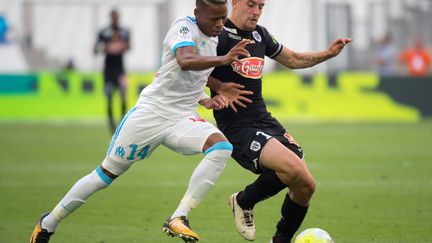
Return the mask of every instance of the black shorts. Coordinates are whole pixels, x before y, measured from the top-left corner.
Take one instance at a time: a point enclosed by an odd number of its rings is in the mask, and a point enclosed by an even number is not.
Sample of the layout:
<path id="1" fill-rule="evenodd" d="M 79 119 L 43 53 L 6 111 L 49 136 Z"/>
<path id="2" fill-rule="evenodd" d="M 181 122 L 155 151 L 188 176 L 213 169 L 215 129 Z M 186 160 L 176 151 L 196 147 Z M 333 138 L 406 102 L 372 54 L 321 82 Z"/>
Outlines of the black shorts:
<path id="1" fill-rule="evenodd" d="M 262 149 L 269 139 L 274 138 L 281 142 L 286 147 L 295 153 L 299 158 L 303 158 L 303 151 L 300 146 L 295 140 L 282 126 L 275 118 L 269 116 L 253 123 L 253 124 L 232 128 L 224 129 L 223 132 L 233 146 L 233 150 L 232 157 L 244 168 L 251 171 L 256 174 L 260 174 L 266 169 L 261 166 L 259 159 Z"/>
<path id="2" fill-rule="evenodd" d="M 112 88 L 118 88 L 120 84 L 120 80 L 123 75 L 125 74 L 124 70 L 120 69 L 108 69 L 104 70 L 104 78 L 105 86 L 108 87 L 108 86 Z"/>

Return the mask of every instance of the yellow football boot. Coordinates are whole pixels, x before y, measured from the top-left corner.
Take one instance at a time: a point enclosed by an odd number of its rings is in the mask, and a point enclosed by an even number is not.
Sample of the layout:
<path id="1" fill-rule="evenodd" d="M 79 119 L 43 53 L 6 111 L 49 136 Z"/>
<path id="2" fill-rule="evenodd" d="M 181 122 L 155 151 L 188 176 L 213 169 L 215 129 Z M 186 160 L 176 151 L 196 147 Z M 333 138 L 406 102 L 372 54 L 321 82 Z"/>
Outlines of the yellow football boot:
<path id="1" fill-rule="evenodd" d="M 162 230 L 169 235 L 173 237 L 178 237 L 184 240 L 184 242 L 189 242 L 193 243 L 198 241 L 200 236 L 190 229 L 189 222 L 186 216 L 180 216 L 182 217 L 178 217 L 171 219 L 167 219 L 167 220 L 164 224 Z"/>
<path id="2" fill-rule="evenodd" d="M 33 231 L 30 239 L 30 243 L 48 243 L 51 236 L 54 232 L 49 232 L 45 229 L 42 228 L 41 223 L 44 217 L 45 217 L 50 213 L 46 213 L 41 216 L 36 226 L 35 227 L 34 231 Z"/>

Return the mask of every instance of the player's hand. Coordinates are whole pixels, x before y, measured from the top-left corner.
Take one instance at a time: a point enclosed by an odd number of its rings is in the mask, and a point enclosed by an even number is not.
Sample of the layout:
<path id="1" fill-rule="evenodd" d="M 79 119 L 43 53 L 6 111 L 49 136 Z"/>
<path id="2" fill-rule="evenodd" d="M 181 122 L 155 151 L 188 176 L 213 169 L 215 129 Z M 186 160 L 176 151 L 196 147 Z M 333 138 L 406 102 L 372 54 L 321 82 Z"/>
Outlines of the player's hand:
<path id="1" fill-rule="evenodd" d="M 239 56 L 243 56 L 248 57 L 250 56 L 250 53 L 245 49 L 246 45 L 250 43 L 250 40 L 246 39 L 243 39 L 238 43 L 224 56 L 223 57 L 223 64 L 225 65 L 229 65 L 234 62 L 239 61 Z"/>
<path id="2" fill-rule="evenodd" d="M 346 45 L 352 42 L 354 40 L 351 38 L 337 38 L 339 39 L 334 40 L 331 44 L 327 51 L 331 57 L 337 56 L 343 49 Z"/>
<path id="3" fill-rule="evenodd" d="M 201 104 L 208 109 L 220 110 L 228 107 L 229 103 L 228 98 L 222 95 L 217 95 L 212 98 L 205 99 L 201 101 Z"/>
<path id="4" fill-rule="evenodd" d="M 227 98 L 228 100 L 229 105 L 232 110 L 237 113 L 238 111 L 235 105 L 237 105 L 241 107 L 245 108 L 248 106 L 244 103 L 252 103 L 251 99 L 245 97 L 245 95 L 252 95 L 254 91 L 244 90 L 244 86 L 237 83 L 231 82 L 227 82 L 229 83 L 222 83 L 218 92 L 220 94 Z"/>

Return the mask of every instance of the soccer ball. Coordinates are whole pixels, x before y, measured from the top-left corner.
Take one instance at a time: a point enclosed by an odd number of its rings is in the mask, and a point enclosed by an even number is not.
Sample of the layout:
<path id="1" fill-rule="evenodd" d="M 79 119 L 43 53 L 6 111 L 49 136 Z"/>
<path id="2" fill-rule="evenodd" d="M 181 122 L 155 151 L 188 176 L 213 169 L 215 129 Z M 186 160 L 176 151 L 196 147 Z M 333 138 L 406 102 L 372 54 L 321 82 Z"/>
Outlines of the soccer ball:
<path id="1" fill-rule="evenodd" d="M 331 237 L 327 232 L 319 228 L 310 228 L 303 231 L 296 237 L 294 242 L 297 243 L 334 243 L 333 239 Z"/>

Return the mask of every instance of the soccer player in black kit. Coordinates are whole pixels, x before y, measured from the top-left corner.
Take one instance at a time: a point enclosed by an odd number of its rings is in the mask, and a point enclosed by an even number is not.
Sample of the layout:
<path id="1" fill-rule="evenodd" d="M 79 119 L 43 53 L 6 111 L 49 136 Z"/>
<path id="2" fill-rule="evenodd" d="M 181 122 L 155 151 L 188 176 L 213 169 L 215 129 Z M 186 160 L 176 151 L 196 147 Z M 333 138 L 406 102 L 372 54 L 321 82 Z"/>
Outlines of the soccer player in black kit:
<path id="1" fill-rule="evenodd" d="M 315 190 L 316 185 L 303 157 L 303 149 L 285 129 L 267 110 L 262 95 L 262 75 L 264 64 L 264 55 L 291 69 L 308 68 L 338 55 L 347 43 L 353 40 L 349 38 L 341 38 L 334 41 L 327 50 L 319 52 L 297 53 L 280 44 L 263 26 L 256 25 L 265 4 L 265 0 L 232 0 L 232 12 L 225 24 L 224 30 L 219 36 L 217 55 L 224 55 L 243 38 L 250 41 L 246 48 L 251 54 L 230 66 L 216 67 L 208 80 L 208 85 L 212 90 L 212 95 L 223 94 L 231 99 L 231 108 L 213 112 L 218 126 L 234 147 L 232 157 L 243 167 L 259 175 L 255 181 L 247 186 L 241 191 L 232 195 L 229 199 L 229 203 L 234 215 L 236 227 L 240 234 L 247 240 L 255 240 L 256 233 L 253 216 L 253 207 L 259 202 L 275 195 L 287 187 L 289 190 L 282 204 L 281 211 L 281 218 L 276 226 L 276 232 L 270 242 L 290 242 L 306 215 L 310 200 Z M 230 83 L 235 82 L 236 87 L 244 87 L 244 90 L 233 89 L 237 92 L 228 92 Z M 250 103 L 245 106 L 244 101 Z"/>
<path id="2" fill-rule="evenodd" d="M 130 31 L 120 26 L 119 23 L 119 12 L 116 10 L 112 10 L 110 14 L 111 21 L 110 25 L 102 29 L 99 33 L 94 49 L 95 54 L 102 52 L 105 54 L 104 68 L 103 72 L 105 85 L 105 93 L 107 97 L 107 110 L 110 128 L 113 133 L 115 131 L 116 123 L 114 119 L 112 104 L 112 97 L 115 89 L 119 89 L 121 100 L 121 108 L 122 116 L 124 116 L 126 111 L 126 81 L 123 57 L 124 53 L 130 49 Z"/>

